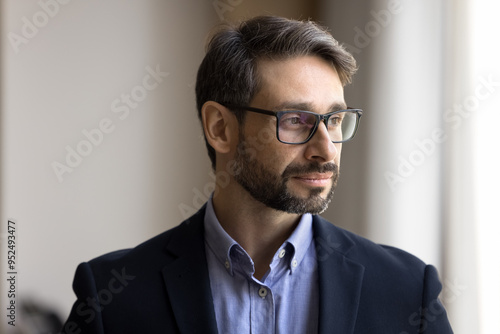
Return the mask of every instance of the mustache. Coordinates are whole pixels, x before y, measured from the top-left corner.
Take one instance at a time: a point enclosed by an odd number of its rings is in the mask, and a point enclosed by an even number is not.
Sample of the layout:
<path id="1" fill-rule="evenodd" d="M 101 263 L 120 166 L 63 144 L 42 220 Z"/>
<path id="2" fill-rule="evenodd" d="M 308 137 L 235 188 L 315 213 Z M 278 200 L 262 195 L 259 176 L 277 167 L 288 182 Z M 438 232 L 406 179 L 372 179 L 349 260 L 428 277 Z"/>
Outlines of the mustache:
<path id="1" fill-rule="evenodd" d="M 333 178 L 335 179 L 338 177 L 339 169 L 338 165 L 334 163 L 321 164 L 316 162 L 305 165 L 301 165 L 295 164 L 287 166 L 287 167 L 282 174 L 283 179 L 289 179 L 289 178 L 297 175 L 313 173 L 320 173 L 333 172 Z"/>

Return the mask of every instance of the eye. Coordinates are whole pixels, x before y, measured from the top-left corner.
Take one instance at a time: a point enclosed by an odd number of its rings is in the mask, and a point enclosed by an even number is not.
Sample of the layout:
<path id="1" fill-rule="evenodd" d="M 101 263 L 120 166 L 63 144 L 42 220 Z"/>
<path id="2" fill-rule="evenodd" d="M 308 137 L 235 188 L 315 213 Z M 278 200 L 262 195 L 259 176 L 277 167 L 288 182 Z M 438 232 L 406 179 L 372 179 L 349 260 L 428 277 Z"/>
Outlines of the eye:
<path id="1" fill-rule="evenodd" d="M 282 116 L 280 121 L 281 125 L 286 126 L 297 126 L 307 124 L 309 123 L 306 116 L 302 113 L 296 112 L 298 113 L 288 113 Z"/>
<path id="2" fill-rule="evenodd" d="M 340 115 L 333 115 L 329 120 L 329 126 L 331 126 L 335 127 L 341 125 L 343 117 Z"/>

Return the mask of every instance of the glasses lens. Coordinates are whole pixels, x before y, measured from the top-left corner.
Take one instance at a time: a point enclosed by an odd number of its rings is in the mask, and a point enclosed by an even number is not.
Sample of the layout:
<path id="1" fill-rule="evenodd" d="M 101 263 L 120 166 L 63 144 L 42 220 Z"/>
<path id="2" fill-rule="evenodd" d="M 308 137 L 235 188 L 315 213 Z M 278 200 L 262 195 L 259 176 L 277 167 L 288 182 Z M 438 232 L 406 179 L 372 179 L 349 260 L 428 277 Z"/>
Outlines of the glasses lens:
<path id="1" fill-rule="evenodd" d="M 355 133 L 357 120 L 357 114 L 354 112 L 347 111 L 349 112 L 343 112 L 336 114 L 332 115 L 329 119 L 328 124 L 328 129 L 332 142 L 338 142 L 347 141 L 353 137 Z"/>
<path id="2" fill-rule="evenodd" d="M 279 140 L 289 143 L 300 143 L 306 141 L 311 133 L 315 127 L 317 120 L 314 114 L 304 112 L 296 111 L 291 112 L 286 112 L 280 117 L 278 130 Z"/>
<path id="3" fill-rule="evenodd" d="M 316 115 L 312 113 L 297 111 L 283 113 L 279 120 L 278 135 L 280 140 L 287 143 L 302 143 L 308 140 L 312 132 L 316 127 L 316 123 L 318 119 Z M 354 136 L 356 129 L 358 115 L 355 111 L 346 111 L 344 112 L 336 113 L 329 117 L 328 122 L 328 132 L 332 141 L 335 142 L 341 142 L 349 140 Z"/>

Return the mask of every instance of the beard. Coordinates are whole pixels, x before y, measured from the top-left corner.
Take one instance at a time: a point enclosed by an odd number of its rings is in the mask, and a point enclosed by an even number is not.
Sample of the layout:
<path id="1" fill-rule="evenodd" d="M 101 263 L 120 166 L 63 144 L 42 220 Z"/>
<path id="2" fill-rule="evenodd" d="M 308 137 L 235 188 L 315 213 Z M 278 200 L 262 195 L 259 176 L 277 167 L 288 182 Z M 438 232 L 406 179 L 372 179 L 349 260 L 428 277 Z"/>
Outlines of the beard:
<path id="1" fill-rule="evenodd" d="M 281 175 L 274 172 L 263 163 L 257 160 L 254 154 L 252 157 L 245 149 L 238 149 L 235 155 L 235 163 L 233 166 L 237 169 L 233 174 L 236 181 L 256 200 L 273 209 L 293 214 L 303 214 L 307 213 L 316 214 L 324 213 L 332 199 L 336 187 L 339 174 L 339 170 L 338 165 L 331 163 L 321 164 L 317 162 L 313 162 L 304 165 L 294 164 L 289 164 Z M 288 182 L 292 177 L 312 173 L 324 173 L 326 172 L 333 172 L 332 183 L 325 198 L 321 196 L 325 189 L 324 187 L 316 187 L 309 190 L 309 194 L 306 198 L 302 198 L 291 193 L 288 187 Z"/>

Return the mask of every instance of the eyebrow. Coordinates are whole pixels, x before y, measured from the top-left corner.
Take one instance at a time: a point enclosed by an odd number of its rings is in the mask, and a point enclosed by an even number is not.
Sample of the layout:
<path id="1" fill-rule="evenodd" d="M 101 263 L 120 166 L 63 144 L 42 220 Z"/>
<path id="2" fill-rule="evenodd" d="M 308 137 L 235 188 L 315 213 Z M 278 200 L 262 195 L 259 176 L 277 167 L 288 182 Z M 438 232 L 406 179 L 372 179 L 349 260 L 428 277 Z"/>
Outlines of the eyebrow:
<path id="1" fill-rule="evenodd" d="M 273 110 L 277 111 L 292 110 L 309 111 L 313 111 L 314 108 L 313 108 L 312 104 L 305 102 L 285 102 L 274 107 Z M 334 103 L 329 107 L 329 111 L 327 112 L 332 112 L 347 109 L 347 105 L 344 103 Z"/>

